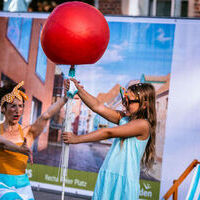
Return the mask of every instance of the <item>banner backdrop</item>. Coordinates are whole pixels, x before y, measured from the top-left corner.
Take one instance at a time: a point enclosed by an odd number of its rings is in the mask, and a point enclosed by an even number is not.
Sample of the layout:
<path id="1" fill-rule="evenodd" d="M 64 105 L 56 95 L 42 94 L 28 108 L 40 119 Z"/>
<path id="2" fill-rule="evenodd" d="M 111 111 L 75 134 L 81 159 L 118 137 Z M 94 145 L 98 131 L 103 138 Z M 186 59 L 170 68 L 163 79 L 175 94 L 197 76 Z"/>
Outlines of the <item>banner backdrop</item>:
<path id="1" fill-rule="evenodd" d="M 177 180 L 181 174 L 185 171 L 192 161 L 196 159 L 200 162 L 200 125 L 199 121 L 200 117 L 200 78 L 200 37 L 199 39 L 200 31 L 200 20 L 180 20 L 182 19 L 176 21 L 176 30 L 175 34 L 173 55 L 172 68 L 170 87 L 169 101 L 168 114 L 166 126 L 166 134 L 162 168 L 161 191 L 160 196 L 162 197 L 173 184 L 173 180 Z M 189 191 L 194 169 L 183 182 L 178 189 L 178 199 L 186 199 L 186 196 Z"/>
<path id="2" fill-rule="evenodd" d="M 123 109 L 119 93 L 120 86 L 127 87 L 132 84 L 140 82 L 152 83 L 155 87 L 156 91 L 157 125 L 156 136 L 156 159 L 153 168 L 148 171 L 141 165 L 141 183 L 140 199 L 159 199 L 161 174 L 165 136 L 165 131 L 168 103 L 171 68 L 173 57 L 176 20 L 172 19 L 139 18 L 127 17 L 106 17 L 109 24 L 110 32 L 110 41 L 107 49 L 104 55 L 96 64 L 76 67 L 76 78 L 80 80 L 85 89 L 98 98 L 101 102 L 114 109 Z M 69 67 L 61 65 L 57 66 L 46 58 L 40 44 L 40 33 L 45 20 L 48 15 L 5 13 L 1 13 L 0 22 L 0 44 L 1 48 L 0 59 L 0 65 L 1 81 L 6 80 L 11 80 L 15 82 L 25 80 L 25 88 L 30 100 L 26 102 L 23 119 L 20 120 L 23 125 L 34 122 L 37 117 L 53 102 L 60 98 L 62 91 L 63 80 L 67 75 Z M 53 117 L 41 136 L 35 141 L 33 146 L 34 158 L 34 165 L 28 165 L 27 173 L 31 181 L 32 185 L 53 190 L 61 190 L 62 181 L 59 176 L 59 172 L 61 148 L 61 135 L 64 119 L 64 108 L 57 115 Z M 66 191 L 91 196 L 95 185 L 98 171 L 112 143 L 112 139 L 93 143 L 70 145 L 69 165 L 68 176 L 66 180 Z M 78 135 L 85 134 L 103 127 L 111 127 L 115 126 L 94 113 L 85 106 L 77 96 L 74 98 L 73 113 L 74 119 L 72 125 L 74 133 Z"/>

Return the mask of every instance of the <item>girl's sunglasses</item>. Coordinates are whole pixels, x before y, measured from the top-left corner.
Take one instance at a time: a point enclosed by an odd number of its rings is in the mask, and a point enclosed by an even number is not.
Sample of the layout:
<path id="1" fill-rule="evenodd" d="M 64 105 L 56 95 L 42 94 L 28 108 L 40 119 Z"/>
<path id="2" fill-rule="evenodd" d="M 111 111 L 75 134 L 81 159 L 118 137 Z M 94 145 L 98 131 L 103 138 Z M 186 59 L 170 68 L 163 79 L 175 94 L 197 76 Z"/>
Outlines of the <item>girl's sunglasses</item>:
<path id="1" fill-rule="evenodd" d="M 122 100 L 122 104 L 125 106 L 127 106 L 134 103 L 139 103 L 140 101 L 138 99 L 130 100 L 128 96 L 125 96 Z"/>

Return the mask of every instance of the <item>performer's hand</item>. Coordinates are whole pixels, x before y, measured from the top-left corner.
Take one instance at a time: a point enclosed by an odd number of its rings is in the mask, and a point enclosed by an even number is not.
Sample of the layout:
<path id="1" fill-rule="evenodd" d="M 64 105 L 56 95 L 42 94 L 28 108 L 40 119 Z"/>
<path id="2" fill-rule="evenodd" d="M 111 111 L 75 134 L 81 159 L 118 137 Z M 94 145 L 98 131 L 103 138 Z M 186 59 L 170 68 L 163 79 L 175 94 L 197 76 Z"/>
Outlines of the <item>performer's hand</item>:
<path id="1" fill-rule="evenodd" d="M 64 82 L 64 95 L 67 99 L 67 91 L 68 91 L 70 86 L 70 82 L 69 79 L 65 79 Z"/>
<path id="2" fill-rule="evenodd" d="M 33 164 L 33 155 L 31 150 L 27 145 L 27 140 L 28 139 L 24 138 L 24 142 L 23 143 L 19 148 L 19 152 L 21 153 L 29 156 L 31 164 Z"/>
<path id="3" fill-rule="evenodd" d="M 69 144 L 74 144 L 78 143 L 78 137 L 74 134 L 71 132 L 65 132 L 63 133 L 62 134 L 62 141 L 63 139 L 64 143 Z"/>

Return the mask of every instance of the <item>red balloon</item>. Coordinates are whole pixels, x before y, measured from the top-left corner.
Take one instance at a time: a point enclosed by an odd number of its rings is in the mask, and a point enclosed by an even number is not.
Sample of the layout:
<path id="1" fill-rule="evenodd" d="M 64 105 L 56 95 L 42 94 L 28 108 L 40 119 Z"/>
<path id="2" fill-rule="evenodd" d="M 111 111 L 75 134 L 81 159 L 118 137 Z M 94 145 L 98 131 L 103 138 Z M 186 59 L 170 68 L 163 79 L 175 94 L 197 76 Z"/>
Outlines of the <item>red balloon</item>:
<path id="1" fill-rule="evenodd" d="M 41 41 L 42 47 L 46 55 L 49 59 L 55 63 L 60 64 L 92 64 L 99 60 L 102 56 L 106 49 L 109 41 L 109 36 L 110 36 L 108 24 L 102 13 L 94 7 L 88 4 L 81 2 L 75 1 L 73 2 L 68 2 L 61 4 L 54 9 L 47 19 L 43 27 L 41 34 Z"/>

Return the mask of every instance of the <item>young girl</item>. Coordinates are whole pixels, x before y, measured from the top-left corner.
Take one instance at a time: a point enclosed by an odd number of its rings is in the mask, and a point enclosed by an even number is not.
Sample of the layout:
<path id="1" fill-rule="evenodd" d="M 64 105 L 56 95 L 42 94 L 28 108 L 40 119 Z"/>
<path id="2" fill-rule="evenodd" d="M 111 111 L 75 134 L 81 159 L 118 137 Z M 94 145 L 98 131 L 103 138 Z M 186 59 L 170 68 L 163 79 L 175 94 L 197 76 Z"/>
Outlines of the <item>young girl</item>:
<path id="1" fill-rule="evenodd" d="M 89 108 L 111 122 L 120 125 L 113 128 L 103 128 L 85 135 L 77 136 L 70 132 L 63 133 L 63 139 L 65 143 L 74 143 L 72 144 L 87 142 L 92 142 L 111 138 L 115 138 L 115 139 L 107 155 L 99 172 L 93 196 L 93 200 L 134 200 L 139 199 L 140 185 L 139 186 L 140 168 L 140 163 L 147 166 L 148 168 L 152 166 L 154 160 L 155 146 L 156 111 L 155 108 L 155 92 L 154 88 L 151 84 L 143 83 L 136 84 L 129 87 L 125 94 L 122 102 L 125 107 L 125 112 L 114 110 L 107 107 L 98 101 L 98 99 L 89 94 L 80 86 L 76 80 L 72 79 L 78 90 L 78 95 Z"/>

